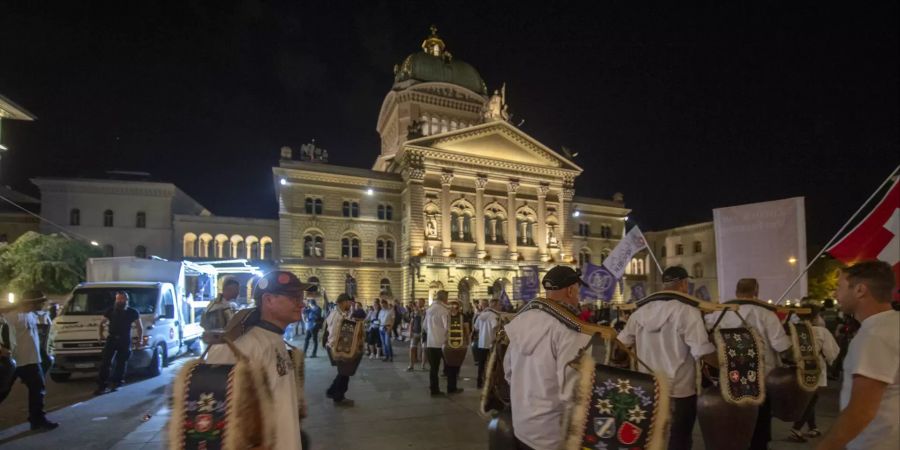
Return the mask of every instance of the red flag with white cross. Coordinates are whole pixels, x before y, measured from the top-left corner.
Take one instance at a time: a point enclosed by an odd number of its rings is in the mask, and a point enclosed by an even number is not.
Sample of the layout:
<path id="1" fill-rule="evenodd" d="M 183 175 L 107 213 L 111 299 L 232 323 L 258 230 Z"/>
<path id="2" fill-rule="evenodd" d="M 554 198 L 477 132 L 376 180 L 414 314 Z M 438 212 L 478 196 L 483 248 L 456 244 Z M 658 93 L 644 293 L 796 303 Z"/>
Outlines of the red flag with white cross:
<path id="1" fill-rule="evenodd" d="M 898 288 L 900 290 L 900 179 L 896 179 L 886 194 L 874 209 L 852 230 L 827 251 L 831 256 L 847 264 L 851 264 L 863 260 L 877 259 L 889 263 L 893 269 Z M 895 290 L 894 299 L 900 300 L 900 294 Z"/>

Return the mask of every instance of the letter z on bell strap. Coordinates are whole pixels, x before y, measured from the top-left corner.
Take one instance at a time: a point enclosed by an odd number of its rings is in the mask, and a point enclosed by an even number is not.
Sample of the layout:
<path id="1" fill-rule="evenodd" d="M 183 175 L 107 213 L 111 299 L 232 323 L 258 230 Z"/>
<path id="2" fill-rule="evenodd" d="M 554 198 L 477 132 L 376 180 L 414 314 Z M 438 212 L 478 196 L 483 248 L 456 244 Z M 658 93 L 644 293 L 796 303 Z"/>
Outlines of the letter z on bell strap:
<path id="1" fill-rule="evenodd" d="M 587 351 L 583 351 L 575 364 L 579 375 L 575 390 L 574 404 L 567 417 L 564 450 L 605 449 L 635 449 L 658 450 L 665 448 L 668 423 L 670 418 L 668 378 L 660 373 L 649 374 L 597 364 Z"/>

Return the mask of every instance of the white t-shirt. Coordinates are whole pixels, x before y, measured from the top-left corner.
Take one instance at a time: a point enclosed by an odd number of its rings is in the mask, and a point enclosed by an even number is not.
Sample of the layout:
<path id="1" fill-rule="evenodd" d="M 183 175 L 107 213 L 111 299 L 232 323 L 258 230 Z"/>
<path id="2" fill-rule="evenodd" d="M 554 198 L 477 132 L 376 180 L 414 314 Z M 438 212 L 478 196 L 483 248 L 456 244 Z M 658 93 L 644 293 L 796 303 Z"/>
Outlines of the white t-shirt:
<path id="1" fill-rule="evenodd" d="M 37 320 L 36 315 L 32 312 L 10 312 L 5 314 L 5 318 L 10 328 L 10 339 L 14 345 L 12 349 L 12 356 L 19 367 L 32 364 L 40 364 L 41 362 L 39 347 L 39 338 L 37 328 Z"/>
<path id="2" fill-rule="evenodd" d="M 435 301 L 426 311 L 424 320 L 427 337 L 426 344 L 426 348 L 441 348 L 446 343 L 449 323 L 449 311 L 448 307 L 439 301 Z"/>
<path id="3" fill-rule="evenodd" d="M 635 345 L 638 358 L 651 368 L 666 374 L 670 380 L 672 398 L 683 398 L 696 394 L 696 379 L 695 360 L 716 350 L 709 340 L 701 313 L 698 309 L 676 300 L 661 300 L 651 302 L 634 311 L 623 330 L 618 334 L 617 339 L 627 345 Z M 639 371 L 649 372 L 643 365 L 639 364 Z"/>
<path id="4" fill-rule="evenodd" d="M 262 367 L 267 377 L 273 401 L 273 408 L 269 417 L 276 421 L 276 440 L 274 448 L 278 450 L 296 450 L 301 448 L 298 392 L 293 364 L 282 335 L 259 327 L 254 327 L 236 340 L 234 345 L 249 359 L 251 364 Z M 213 364 L 234 364 L 236 361 L 230 349 L 224 344 L 211 346 L 206 362 Z"/>
<path id="5" fill-rule="evenodd" d="M 475 319 L 474 324 L 475 329 L 478 331 L 478 348 L 483 349 L 490 349 L 493 345 L 495 329 L 499 322 L 499 315 L 494 311 L 490 309 L 486 309 L 478 314 Z"/>
<path id="6" fill-rule="evenodd" d="M 392 326 L 394 319 L 394 313 L 392 307 L 387 309 L 382 309 L 378 315 L 378 319 L 382 327 Z"/>
<path id="7" fill-rule="evenodd" d="M 821 369 L 818 387 L 827 387 L 827 367 L 832 364 L 839 354 L 840 348 L 832 334 L 824 327 L 819 326 L 813 326 L 812 329 L 819 351 L 818 357 Z"/>
<path id="8" fill-rule="evenodd" d="M 510 341 L 504 360 L 505 378 L 510 383 L 511 409 L 514 433 L 519 440 L 535 450 L 555 450 L 561 447 L 563 440 L 563 420 L 565 412 L 571 405 L 577 372 L 567 364 L 576 358 L 580 349 L 588 345 L 592 336 L 569 329 L 547 313 L 537 310 L 531 310 L 519 314 L 508 324 L 504 326 Z"/>
<path id="9" fill-rule="evenodd" d="M 764 307 L 740 303 L 738 312 L 751 327 L 755 329 L 763 342 L 765 349 L 765 375 L 774 368 L 778 366 L 779 362 L 778 353 L 785 351 L 791 347 L 791 340 L 785 331 L 781 322 L 776 313 Z M 724 316 L 719 324 L 719 328 L 735 328 L 744 326 L 736 313 L 728 311 L 706 314 L 705 321 L 711 329 L 722 313 Z"/>
<path id="10" fill-rule="evenodd" d="M 840 407 L 842 411 L 848 406 L 852 390 L 854 374 L 882 382 L 887 384 L 875 417 L 861 433 L 846 446 L 847 450 L 896 450 L 900 441 L 900 311 L 889 310 L 871 316 L 862 321 L 860 329 L 850 344 L 848 352 L 843 364 L 844 374 L 840 397 Z"/>

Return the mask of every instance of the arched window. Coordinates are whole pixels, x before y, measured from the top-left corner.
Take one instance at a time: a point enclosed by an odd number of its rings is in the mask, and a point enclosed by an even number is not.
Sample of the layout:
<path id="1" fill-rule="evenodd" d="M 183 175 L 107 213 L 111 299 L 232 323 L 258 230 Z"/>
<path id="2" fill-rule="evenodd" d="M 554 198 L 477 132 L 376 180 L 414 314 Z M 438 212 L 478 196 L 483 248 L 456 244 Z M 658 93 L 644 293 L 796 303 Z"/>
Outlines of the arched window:
<path id="1" fill-rule="evenodd" d="M 136 215 L 136 228 L 146 228 L 146 213 L 144 212 L 138 212 Z"/>
<path id="2" fill-rule="evenodd" d="M 376 243 L 376 258 L 378 259 L 393 260 L 394 256 L 394 242 L 389 239 L 378 239 Z"/>
<path id="3" fill-rule="evenodd" d="M 315 288 L 310 289 L 315 292 L 318 292 L 320 285 L 320 281 L 317 277 L 313 276 L 312 276 L 308 278 L 307 283 Z"/>
<path id="4" fill-rule="evenodd" d="M 114 215 L 113 211 L 109 210 L 105 210 L 103 216 L 103 221 L 104 227 L 113 227 L 114 225 Z"/>
<path id="5" fill-rule="evenodd" d="M 703 278 L 703 267 L 701 263 L 695 263 L 693 267 L 693 275 L 691 275 L 695 278 Z"/>
<path id="6" fill-rule="evenodd" d="M 342 258 L 360 258 L 360 242 L 358 238 L 354 237 L 344 237 L 341 241 L 341 254 Z"/>
<path id="7" fill-rule="evenodd" d="M 140 245 L 136 247 L 134 252 L 134 256 L 140 258 L 146 258 L 147 256 L 147 250 L 145 246 Z"/>
<path id="8" fill-rule="evenodd" d="M 72 209 L 70 212 L 70 225 L 73 226 L 80 226 L 80 210 L 76 208 L 77 209 Z"/>
<path id="9" fill-rule="evenodd" d="M 606 248 L 607 249 L 603 249 L 600 254 L 600 263 L 603 263 L 610 253 L 610 249 Z"/>
<path id="10" fill-rule="evenodd" d="M 324 256 L 324 241 L 322 235 L 306 235 L 304 238 L 304 248 L 303 253 L 304 257 L 316 257 L 320 258 Z"/>
<path id="11" fill-rule="evenodd" d="M 585 248 L 579 252 L 578 259 L 578 263 L 579 267 L 583 267 L 586 264 L 591 262 L 591 255 L 589 250 Z"/>
<path id="12" fill-rule="evenodd" d="M 103 256 L 106 257 L 111 257 L 115 256 L 114 247 L 111 245 L 105 245 L 103 248 Z"/>
<path id="13" fill-rule="evenodd" d="M 380 239 L 376 241 L 376 258 L 379 259 L 384 259 L 385 257 L 385 241 L 384 241 Z"/>
<path id="14" fill-rule="evenodd" d="M 392 240 L 388 240 L 385 244 L 385 259 L 389 260 L 393 260 L 394 258 L 394 243 Z"/>
<path id="15" fill-rule="evenodd" d="M 391 284 L 389 279 L 385 278 L 383 278 L 380 282 L 380 293 L 383 295 L 388 295 L 388 296 L 392 295 L 391 290 Z"/>
<path id="16" fill-rule="evenodd" d="M 517 242 L 521 245 L 534 245 L 534 236 L 536 225 L 536 213 L 531 208 L 524 206 L 518 210 L 515 217 L 516 221 Z"/>

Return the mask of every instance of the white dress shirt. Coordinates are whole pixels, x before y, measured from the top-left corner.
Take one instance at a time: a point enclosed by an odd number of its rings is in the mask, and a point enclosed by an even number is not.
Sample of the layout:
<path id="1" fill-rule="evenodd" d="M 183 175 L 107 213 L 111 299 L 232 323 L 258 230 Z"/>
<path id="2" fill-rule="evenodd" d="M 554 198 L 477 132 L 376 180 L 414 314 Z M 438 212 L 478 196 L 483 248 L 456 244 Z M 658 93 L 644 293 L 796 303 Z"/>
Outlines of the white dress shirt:
<path id="1" fill-rule="evenodd" d="M 394 317 L 394 313 L 392 307 L 387 309 L 382 309 L 378 315 L 378 319 L 382 327 L 389 327 L 393 325 Z"/>
<path id="2" fill-rule="evenodd" d="M 499 316 L 497 312 L 491 309 L 486 309 L 477 315 L 474 322 L 474 327 L 478 332 L 478 348 L 483 349 L 489 349 L 493 346 L 495 330 L 499 322 Z"/>
<path id="3" fill-rule="evenodd" d="M 235 345 L 249 360 L 254 366 L 262 367 L 267 379 L 273 402 L 270 417 L 276 421 L 275 450 L 293 450 L 302 449 L 300 435 L 299 401 L 293 364 L 282 335 L 259 327 L 253 327 L 236 340 Z M 219 344 L 211 346 L 207 359 L 208 364 L 234 364 L 236 361 L 233 354 L 227 345 Z"/>
<path id="4" fill-rule="evenodd" d="M 900 437 L 900 312 L 889 310 L 871 316 L 862 321 L 860 329 L 850 344 L 848 352 L 843 364 L 844 373 L 840 396 L 840 407 L 842 411 L 849 405 L 854 376 L 859 375 L 887 384 L 883 394 L 875 417 L 860 434 L 847 445 L 847 450 L 896 450 Z"/>
<path id="5" fill-rule="evenodd" d="M 765 371 L 766 375 L 774 368 L 779 366 L 778 353 L 785 351 L 791 347 L 791 340 L 785 331 L 780 319 L 773 311 L 761 306 L 745 304 L 740 304 L 738 313 L 742 316 L 749 326 L 756 330 L 765 348 Z M 725 314 L 718 327 L 723 328 L 735 328 L 744 326 L 736 313 L 727 312 L 716 312 L 708 314 L 705 319 L 710 328 L 714 325 L 720 314 Z"/>
<path id="6" fill-rule="evenodd" d="M 5 314 L 5 318 L 9 327 L 9 337 L 13 344 L 12 355 L 19 367 L 32 364 L 40 364 L 41 362 L 39 347 L 39 338 L 37 328 L 37 320 L 36 315 L 32 312 L 17 312 L 13 311 Z"/>
<path id="7" fill-rule="evenodd" d="M 635 345 L 638 358 L 651 368 L 667 375 L 670 380 L 672 398 L 683 398 L 696 394 L 696 379 L 695 360 L 715 351 L 715 347 L 709 340 L 701 313 L 698 309 L 676 300 L 662 300 L 650 302 L 634 311 L 624 328 L 616 338 L 626 345 Z M 649 372 L 643 364 L 638 364 L 639 371 Z"/>
<path id="8" fill-rule="evenodd" d="M 813 326 L 812 329 L 817 345 L 820 351 L 818 356 L 821 368 L 818 387 L 827 387 L 827 367 L 832 364 L 839 354 L 840 348 L 832 334 L 824 327 L 820 326 Z"/>
<path id="9" fill-rule="evenodd" d="M 449 310 L 447 306 L 439 301 L 435 301 L 426 311 L 424 320 L 427 337 L 426 344 L 426 348 L 441 348 L 446 343 L 449 323 Z"/>
<path id="10" fill-rule="evenodd" d="M 504 328 L 510 341 L 504 360 L 505 378 L 510 384 L 513 428 L 516 438 L 535 450 L 555 450 L 561 447 L 563 440 L 563 419 L 566 411 L 571 405 L 577 372 L 567 364 L 576 358 L 579 350 L 587 346 L 591 339 L 589 335 L 571 330 L 547 313 L 537 310 L 531 310 L 519 314 Z"/>
<path id="11" fill-rule="evenodd" d="M 342 312 L 339 307 L 335 307 L 328 316 L 325 321 L 328 332 L 328 336 L 326 344 L 329 348 L 333 348 L 339 334 L 337 331 L 338 330 L 343 319 L 348 317 L 349 311 L 346 313 Z"/>

